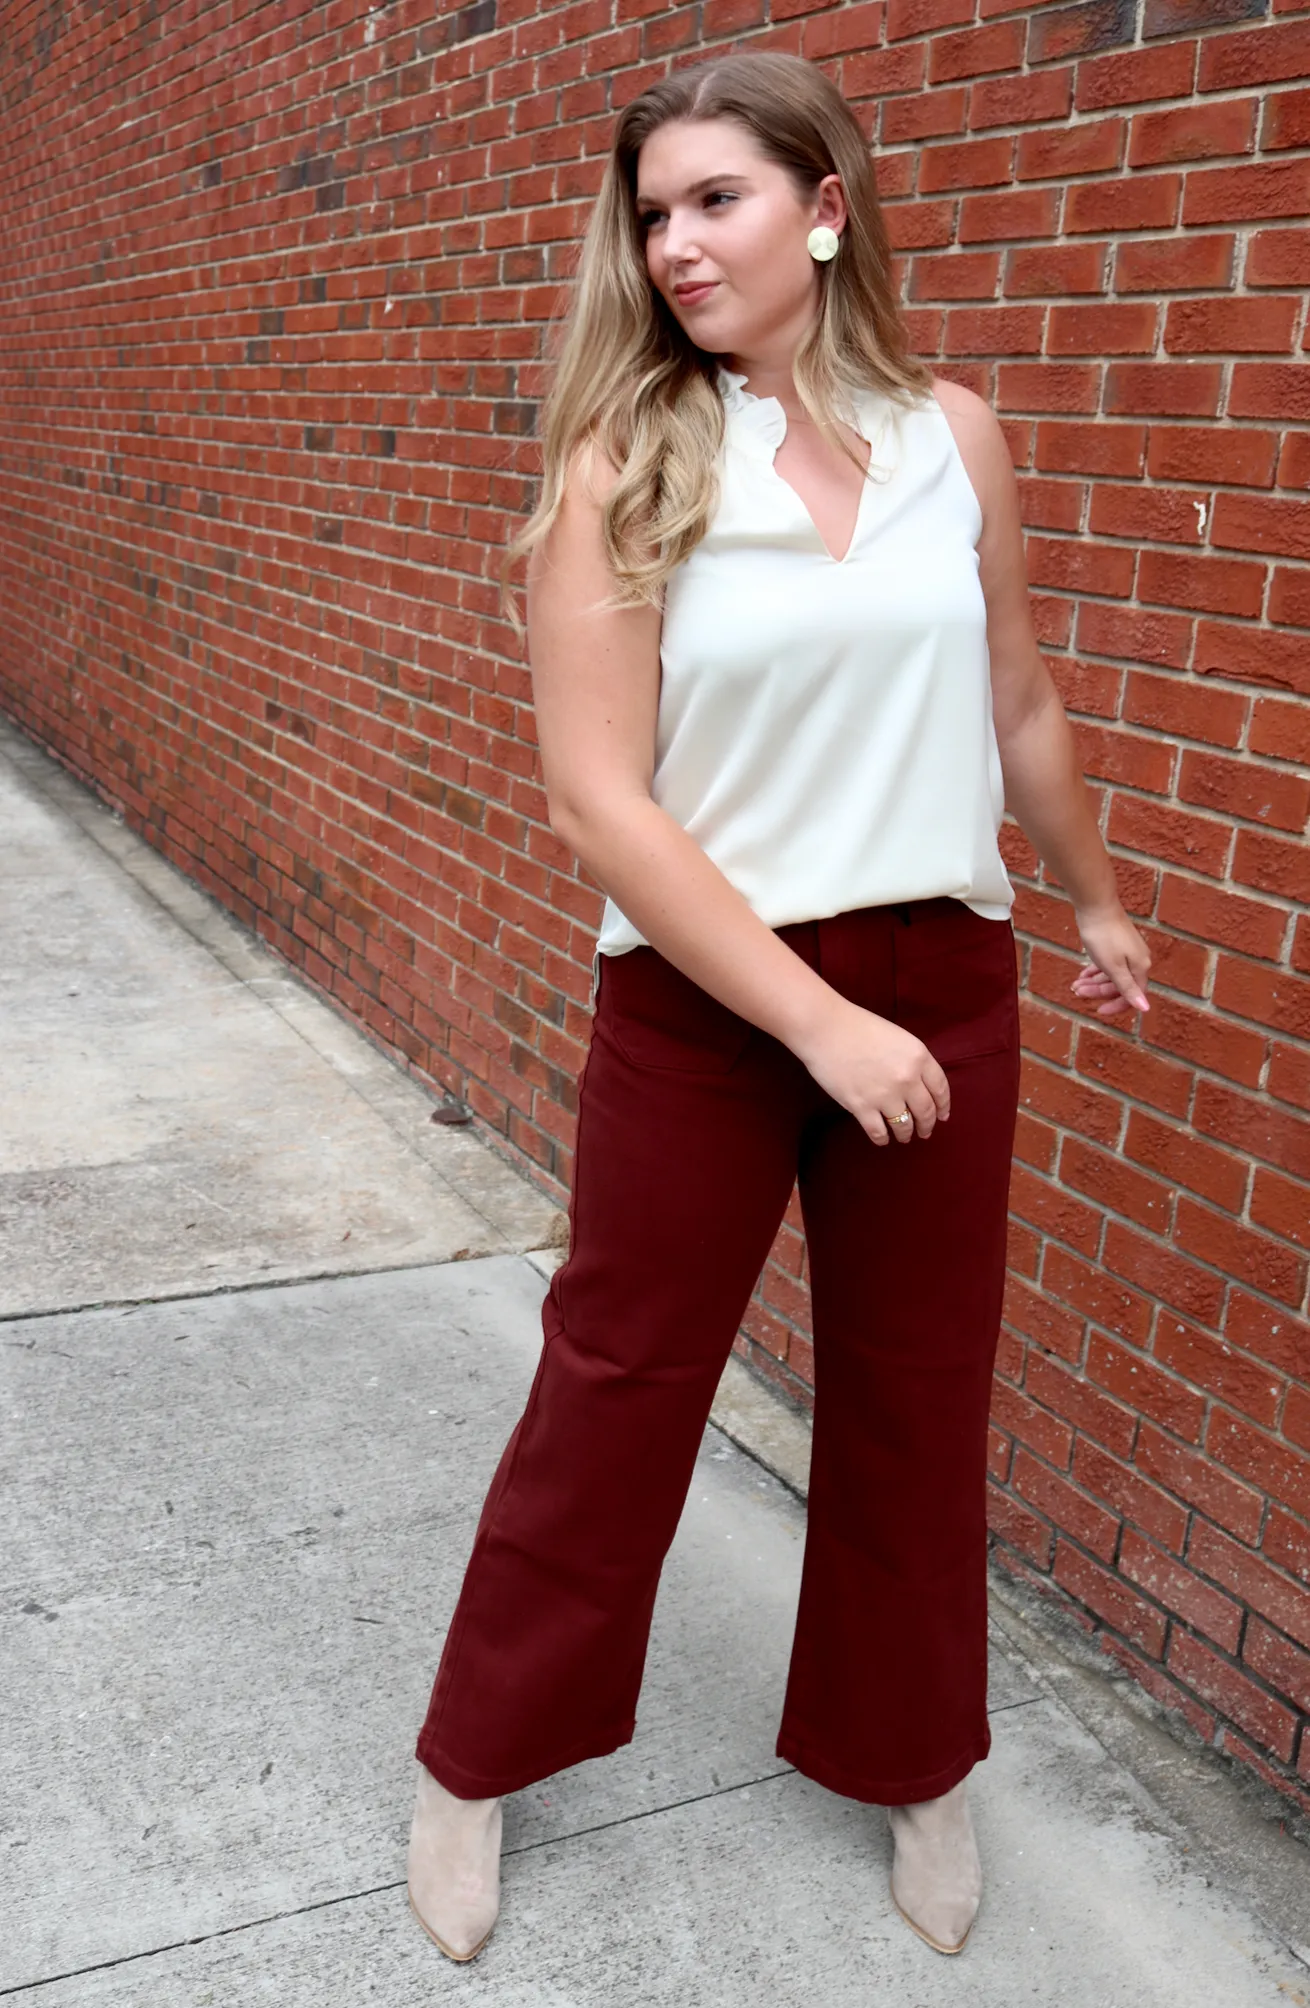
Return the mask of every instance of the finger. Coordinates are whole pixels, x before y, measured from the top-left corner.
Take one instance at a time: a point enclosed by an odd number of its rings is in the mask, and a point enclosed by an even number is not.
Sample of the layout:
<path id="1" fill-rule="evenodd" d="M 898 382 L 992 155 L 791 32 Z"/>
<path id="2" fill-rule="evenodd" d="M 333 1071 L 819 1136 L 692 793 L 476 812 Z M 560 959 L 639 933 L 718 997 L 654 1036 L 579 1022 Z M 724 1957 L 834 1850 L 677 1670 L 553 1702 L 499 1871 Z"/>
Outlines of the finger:
<path id="1" fill-rule="evenodd" d="M 906 1108 L 883 1112 L 890 1134 L 897 1144 L 906 1145 L 913 1139 L 916 1132 L 916 1126 L 913 1120 L 907 1121 L 899 1121 L 895 1118 L 907 1113 L 913 1114 Z"/>
<path id="2" fill-rule="evenodd" d="M 935 1105 L 938 1119 L 944 1121 L 949 1119 L 951 1098 L 950 1087 L 947 1075 L 938 1062 L 928 1053 L 921 1068 L 921 1076 L 923 1085 L 931 1096 Z"/>
<path id="3" fill-rule="evenodd" d="M 1135 1008 L 1146 1011 L 1150 1008 L 1146 988 L 1151 959 L 1144 942 L 1129 952 L 1126 958 L 1128 976 L 1131 987 L 1125 990 L 1124 994 Z"/>
<path id="4" fill-rule="evenodd" d="M 1110 971 L 1119 998 L 1133 1009 L 1142 1011 L 1149 1010 L 1150 1006 L 1143 987 L 1132 967 L 1126 961 Z"/>
<path id="5" fill-rule="evenodd" d="M 920 1138 L 926 1138 L 931 1135 L 937 1120 L 937 1104 L 921 1080 L 907 1091 L 906 1104 L 914 1118 L 913 1133 Z M 910 1126 L 902 1124 L 907 1136 L 911 1133 Z"/>
<path id="6" fill-rule="evenodd" d="M 878 1146 L 886 1146 L 891 1140 L 888 1128 L 881 1113 L 875 1110 L 871 1114 L 864 1126 L 872 1142 Z"/>

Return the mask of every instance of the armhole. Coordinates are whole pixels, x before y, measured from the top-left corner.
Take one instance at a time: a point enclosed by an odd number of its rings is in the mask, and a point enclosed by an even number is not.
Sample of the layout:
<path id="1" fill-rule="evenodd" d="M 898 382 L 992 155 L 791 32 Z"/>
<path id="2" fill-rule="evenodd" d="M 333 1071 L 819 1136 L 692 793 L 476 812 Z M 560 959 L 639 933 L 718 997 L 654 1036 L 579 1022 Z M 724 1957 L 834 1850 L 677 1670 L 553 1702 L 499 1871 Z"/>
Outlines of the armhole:
<path id="1" fill-rule="evenodd" d="M 963 487 L 971 503 L 975 526 L 971 539 L 972 546 L 977 549 L 984 526 L 984 515 L 981 502 L 958 445 L 950 419 L 936 392 L 930 390 L 928 395 L 947 436 L 949 455 L 955 464 L 957 480 Z"/>

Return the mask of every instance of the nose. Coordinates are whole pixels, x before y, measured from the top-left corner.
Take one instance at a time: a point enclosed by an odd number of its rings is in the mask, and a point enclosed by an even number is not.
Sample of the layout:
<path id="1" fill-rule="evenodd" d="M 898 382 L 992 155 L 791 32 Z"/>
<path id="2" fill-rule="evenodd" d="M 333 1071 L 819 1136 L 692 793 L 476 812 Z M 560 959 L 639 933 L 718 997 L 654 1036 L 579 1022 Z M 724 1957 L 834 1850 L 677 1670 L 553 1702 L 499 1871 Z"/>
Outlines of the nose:
<path id="1" fill-rule="evenodd" d="M 676 212 L 670 215 L 663 233 L 662 247 L 667 265 L 671 268 L 675 280 L 680 281 L 685 274 L 693 271 L 699 260 L 699 249 L 693 221 L 682 219 Z"/>

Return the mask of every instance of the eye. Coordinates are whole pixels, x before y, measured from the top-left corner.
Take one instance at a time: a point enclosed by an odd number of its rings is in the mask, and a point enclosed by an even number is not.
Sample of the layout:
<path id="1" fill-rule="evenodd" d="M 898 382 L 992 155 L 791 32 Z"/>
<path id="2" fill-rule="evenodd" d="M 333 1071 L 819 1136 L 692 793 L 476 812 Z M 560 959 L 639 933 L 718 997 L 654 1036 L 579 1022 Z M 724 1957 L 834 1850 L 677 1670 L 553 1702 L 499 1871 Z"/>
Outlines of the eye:
<path id="1" fill-rule="evenodd" d="M 649 209 L 638 212 L 637 220 L 639 229 L 646 230 L 664 213 L 656 209 Z M 733 201 L 737 199 L 734 191 L 724 189 L 710 192 L 704 199 L 708 205 L 722 200 Z"/>

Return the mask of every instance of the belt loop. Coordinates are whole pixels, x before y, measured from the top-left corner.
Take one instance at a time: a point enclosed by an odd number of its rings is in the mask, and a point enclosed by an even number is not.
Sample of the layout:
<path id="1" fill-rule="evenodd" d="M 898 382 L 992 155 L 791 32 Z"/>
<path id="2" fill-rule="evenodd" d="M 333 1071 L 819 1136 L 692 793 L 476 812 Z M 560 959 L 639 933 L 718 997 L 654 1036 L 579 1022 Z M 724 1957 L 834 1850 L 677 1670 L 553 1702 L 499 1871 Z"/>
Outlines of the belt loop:
<path id="1" fill-rule="evenodd" d="M 911 924 L 912 916 L 908 903 L 896 903 L 896 910 L 903 924 L 907 925 Z"/>

